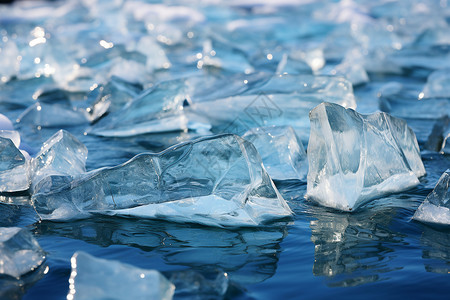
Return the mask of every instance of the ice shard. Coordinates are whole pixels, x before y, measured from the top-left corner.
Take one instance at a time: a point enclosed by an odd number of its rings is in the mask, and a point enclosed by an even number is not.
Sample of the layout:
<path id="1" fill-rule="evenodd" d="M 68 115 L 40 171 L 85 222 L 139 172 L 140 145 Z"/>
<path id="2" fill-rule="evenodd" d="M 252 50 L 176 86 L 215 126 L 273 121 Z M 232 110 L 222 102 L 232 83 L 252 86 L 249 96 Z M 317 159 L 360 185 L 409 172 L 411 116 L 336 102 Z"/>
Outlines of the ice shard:
<path id="1" fill-rule="evenodd" d="M 418 178 L 426 174 L 420 155 L 418 144 L 414 133 L 403 120 L 395 118 L 385 113 L 377 113 L 370 115 L 362 115 L 351 109 L 346 109 L 336 104 L 328 103 L 322 103 L 310 112 L 311 128 L 311 133 L 307 151 L 308 155 L 309 169 L 307 181 L 307 193 L 305 197 L 326 206 L 345 211 L 352 211 L 372 199 L 411 188 L 419 184 Z"/>
<path id="2" fill-rule="evenodd" d="M 200 103 L 195 103 L 188 109 L 196 114 L 206 118 L 213 127 L 213 131 L 223 133 L 234 133 L 240 135 L 255 127 L 276 126 L 292 126 L 304 144 L 308 141 L 309 127 L 308 112 L 317 105 L 324 101 L 328 101 L 352 108 L 356 108 L 356 104 L 351 83 L 345 79 L 340 77 L 300 75 L 276 75 L 239 95 L 214 100 Z"/>
<path id="3" fill-rule="evenodd" d="M 23 191 L 28 189 L 31 183 L 29 166 L 29 162 L 21 151 L 16 146 L 10 138 L 5 138 L 0 136 L 0 192 L 10 192 Z"/>
<path id="4" fill-rule="evenodd" d="M 69 281 L 69 291 L 67 297 L 68 300 L 98 299 L 154 299 L 169 300 L 173 297 L 175 286 L 166 279 L 162 274 L 155 270 L 143 269 L 116 261 L 97 258 L 81 251 L 75 253 L 71 259 L 71 265 L 72 269 Z"/>
<path id="5" fill-rule="evenodd" d="M 447 169 L 442 175 L 433 190 L 419 207 L 415 213 L 413 219 L 424 222 L 429 223 L 434 223 L 439 224 L 450 225 L 450 169 Z"/>
<path id="6" fill-rule="evenodd" d="M 302 144 L 292 127 L 288 126 L 273 126 L 271 127 L 263 127 L 252 129 L 245 133 L 242 137 L 247 140 L 253 143 L 260 155 L 266 170 L 272 179 L 281 180 L 294 179 L 305 180 L 308 170 L 307 166 L 306 153 Z"/>
<path id="7" fill-rule="evenodd" d="M 219 135 L 177 145 L 157 154 L 141 154 L 119 166 L 98 169 L 66 180 L 48 181 L 45 189 L 34 194 L 32 198 L 33 205 L 42 219 L 64 220 L 85 217 L 91 214 L 104 214 L 142 218 L 165 219 L 178 222 L 191 222 L 214 226 L 257 226 L 269 221 L 286 217 L 293 213 L 278 191 L 262 165 L 261 158 L 252 144 L 235 135 Z"/>
<path id="8" fill-rule="evenodd" d="M 446 98 L 450 98 L 450 69 L 446 69 L 440 70 L 435 71 L 429 75 L 426 85 L 425 85 L 421 95 L 422 98 L 439 98 L 443 97 Z"/>
<path id="9" fill-rule="evenodd" d="M 39 190 L 43 190 L 45 183 L 39 184 L 42 179 L 49 177 L 57 177 L 72 176 L 84 173 L 85 171 L 85 164 L 87 157 L 87 148 L 71 134 L 64 130 L 59 130 L 43 144 L 39 153 L 31 160 L 32 174 L 32 192 L 39 185 Z"/>
<path id="10" fill-rule="evenodd" d="M 0 275 L 8 275 L 17 278 L 34 270 L 42 264 L 45 259 L 44 251 L 41 248 L 36 240 L 29 231 L 16 227 L 0 227 L 0 258 L 1 256 L 0 271 Z"/>
<path id="11" fill-rule="evenodd" d="M 131 136 L 151 132 L 163 132 L 187 129 L 188 121 L 183 111 L 184 105 L 188 98 L 184 80 L 174 80 L 161 83 L 154 87 L 144 92 L 139 96 L 119 110 L 102 119 L 92 127 L 91 133 L 102 136 Z"/>

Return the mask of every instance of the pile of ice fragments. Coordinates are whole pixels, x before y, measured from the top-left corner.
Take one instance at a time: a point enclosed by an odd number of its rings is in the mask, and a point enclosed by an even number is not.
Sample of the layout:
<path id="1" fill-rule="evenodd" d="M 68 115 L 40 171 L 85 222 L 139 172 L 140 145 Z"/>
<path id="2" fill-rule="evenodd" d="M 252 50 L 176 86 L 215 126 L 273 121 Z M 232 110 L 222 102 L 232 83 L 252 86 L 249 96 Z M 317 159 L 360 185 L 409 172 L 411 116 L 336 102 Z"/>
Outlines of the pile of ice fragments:
<path id="1" fill-rule="evenodd" d="M 354 211 L 371 200 L 415 187 L 426 173 L 421 157 L 421 148 L 447 155 L 450 151 L 450 34 L 446 1 L 297 1 L 235 1 L 186 4 L 184 0 L 156 4 L 151 1 L 71 1 L 18 2 L 0 7 L 0 149 L 0 192 L 6 200 L 25 193 L 40 219 L 70 222 L 75 219 L 104 215 L 111 217 L 146 218 L 221 227 L 262 226 L 291 217 L 293 213 L 274 183 L 286 180 L 297 180 L 307 184 L 306 199 L 342 211 Z M 107 262 L 78 251 L 71 259 L 72 269 L 68 299 L 83 299 L 120 297 L 171 299 L 175 285 L 182 287 L 190 276 L 173 274 L 167 279 L 156 271 L 139 269 L 116 262 Z M 17 278 L 43 265 L 45 253 L 26 229 L 0 228 L 1 273 Z M 448 170 L 415 214 L 415 219 L 427 222 L 450 224 L 448 193 L 449 175 Z M 353 87 L 365 85 L 378 90 L 377 108 L 382 111 L 367 115 L 358 113 L 357 103 L 367 107 L 366 99 L 356 99 Z M 163 151 L 130 150 L 129 141 L 150 134 L 152 141 L 160 138 Z M 383 73 L 426 80 L 422 87 L 400 82 L 369 86 Z M 121 272 L 129 274 L 125 287 L 133 286 L 133 294 L 107 280 L 100 284 L 91 278 L 106 276 L 113 279 Z M 227 288 L 227 277 L 221 275 L 218 292 L 222 296 Z M 88 150 L 94 155 L 89 165 Z"/>

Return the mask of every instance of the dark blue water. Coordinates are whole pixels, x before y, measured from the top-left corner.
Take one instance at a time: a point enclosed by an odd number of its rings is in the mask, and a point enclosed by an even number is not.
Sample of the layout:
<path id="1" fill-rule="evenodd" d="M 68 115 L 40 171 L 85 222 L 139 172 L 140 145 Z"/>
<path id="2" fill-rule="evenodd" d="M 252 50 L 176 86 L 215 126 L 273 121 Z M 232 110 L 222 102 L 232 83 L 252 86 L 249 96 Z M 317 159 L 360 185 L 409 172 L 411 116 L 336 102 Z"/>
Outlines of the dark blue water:
<path id="1" fill-rule="evenodd" d="M 345 213 L 318 206 L 305 200 L 306 182 L 292 181 L 275 182 L 278 188 L 295 214 L 291 221 L 275 223 L 257 228 L 223 229 L 190 224 L 179 224 L 154 220 L 98 217 L 72 222 L 58 222 L 40 221 L 25 194 L 3 199 L 0 205 L 0 225 L 25 227 L 32 232 L 47 255 L 44 265 L 19 281 L 1 282 L 0 288 L 11 289 L 10 299 L 66 299 L 70 273 L 70 259 L 74 252 L 82 250 L 94 256 L 130 264 L 138 267 L 166 272 L 190 269 L 200 273 L 212 270 L 226 272 L 231 282 L 224 299 L 396 299 L 400 298 L 423 299 L 448 299 L 450 294 L 450 229 L 446 227 L 433 227 L 411 220 L 416 209 L 433 189 L 440 176 L 450 165 L 450 156 L 425 149 L 426 138 L 432 127 L 419 117 L 407 121 L 417 134 L 427 175 L 420 179 L 420 185 L 410 190 L 375 200 L 353 213 Z M 267 18 L 261 25 L 262 29 L 247 35 L 240 32 L 228 37 L 231 44 L 240 45 L 246 59 L 256 70 L 275 72 L 273 65 L 259 62 L 269 49 L 275 55 L 283 50 L 295 52 L 296 47 L 328 41 L 322 48 L 326 55 L 326 65 L 336 66 L 353 44 L 348 35 L 338 31 L 350 22 L 343 12 L 342 19 L 327 13 L 337 1 L 314 1 L 310 4 L 280 10 L 252 4 L 208 6 L 188 3 L 207 15 L 207 19 L 194 27 L 196 33 L 218 30 L 229 20 Z M 120 164 L 141 152 L 157 152 L 192 137 L 192 132 L 174 132 L 122 138 L 107 138 L 84 134 L 90 125 L 38 128 L 33 124 L 15 124 L 24 142 L 32 149 L 39 149 L 43 142 L 60 128 L 66 129 L 82 141 L 89 150 L 87 170 Z M 369 81 L 354 87 L 359 112 L 370 113 L 379 110 L 379 91 L 386 83 L 397 82 L 407 85 L 410 91 L 420 92 L 430 73 L 438 67 L 432 60 L 445 65 L 449 50 L 440 49 L 433 57 L 420 56 L 423 61 L 399 52 L 400 71 L 389 69 L 390 64 L 369 53 L 366 61 L 373 61 L 375 66 L 367 66 Z M 442 1 L 427 1 L 424 8 L 418 1 L 383 2 L 355 1 L 368 10 L 350 9 L 352 18 L 368 17 L 381 20 L 378 24 L 394 24 L 405 44 L 412 43 L 419 33 L 423 33 L 418 42 L 429 46 L 429 29 L 438 24 L 448 29 L 450 21 Z M 49 77 L 23 78 L 13 77 L 0 86 L 0 111 L 14 121 L 32 101 L 32 95 L 40 88 L 54 83 Z M 153 72 L 145 80 L 149 82 L 186 76 L 193 72 L 192 66 L 181 63 L 185 49 L 192 56 L 199 50 L 195 46 L 182 44 L 173 46 L 165 45 L 168 56 L 174 66 L 173 70 Z M 39 22 L 1 14 L 0 26 L 26 35 Z M 375 45 L 393 43 L 384 32 L 377 35 L 366 28 L 364 32 L 354 31 L 356 37 L 368 38 L 375 46 L 367 48 L 383 53 L 384 49 Z M 101 21 L 90 23 L 92 36 L 84 34 L 85 47 L 104 32 L 112 32 L 100 16 Z M 86 22 L 87 7 L 68 15 L 64 22 Z M 211 73 L 242 72 L 239 65 Z M 59 21 L 49 18 L 45 24 L 55 32 Z M 129 23 L 130 32 L 144 30 L 133 23 Z M 179 20 L 171 25 L 182 29 L 184 22 Z M 199 295 L 200 299 L 221 297 Z M 237 58 L 232 57 L 223 59 L 229 63 Z M 433 38 L 448 44 L 445 38 Z M 410 11 L 411 4 L 418 11 Z M 283 45 L 282 50 L 277 48 L 278 43 Z"/>

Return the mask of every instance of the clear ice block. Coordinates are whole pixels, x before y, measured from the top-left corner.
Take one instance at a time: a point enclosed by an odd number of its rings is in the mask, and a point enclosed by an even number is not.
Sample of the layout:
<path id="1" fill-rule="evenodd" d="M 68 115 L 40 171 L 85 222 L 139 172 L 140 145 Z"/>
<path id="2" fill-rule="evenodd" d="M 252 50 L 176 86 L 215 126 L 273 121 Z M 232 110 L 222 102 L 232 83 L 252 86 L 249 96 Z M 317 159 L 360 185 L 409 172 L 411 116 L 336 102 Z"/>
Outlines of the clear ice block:
<path id="1" fill-rule="evenodd" d="M 403 120 L 394 118 L 385 113 L 377 113 L 365 116 L 358 113 L 351 109 L 346 109 L 336 104 L 328 103 L 322 103 L 310 112 L 311 128 L 311 133 L 307 151 L 309 164 L 307 193 L 305 197 L 326 206 L 345 211 L 352 211 L 372 199 L 411 188 L 419 184 L 418 178 L 426 174 L 420 155 L 418 144 L 414 133 Z"/>

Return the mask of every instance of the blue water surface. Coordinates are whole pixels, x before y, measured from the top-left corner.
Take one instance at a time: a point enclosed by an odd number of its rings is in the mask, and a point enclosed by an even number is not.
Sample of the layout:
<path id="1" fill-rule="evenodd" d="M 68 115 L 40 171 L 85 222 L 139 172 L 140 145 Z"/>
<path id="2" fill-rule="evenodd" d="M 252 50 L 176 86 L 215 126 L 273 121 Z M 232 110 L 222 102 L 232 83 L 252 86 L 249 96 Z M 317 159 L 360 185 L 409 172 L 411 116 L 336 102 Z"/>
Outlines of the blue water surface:
<path id="1" fill-rule="evenodd" d="M 281 73 L 343 76 L 352 81 L 358 112 L 371 113 L 379 110 L 380 91 L 387 83 L 398 82 L 411 92 L 419 94 L 433 71 L 447 67 L 450 50 L 450 12 L 445 1 L 412 1 L 232 1 L 225 3 L 218 1 L 163 1 L 164 9 L 145 6 L 156 1 L 95 1 L 80 4 L 75 1 L 49 2 L 36 7 L 0 6 L 0 50 L 0 78 L 0 111 L 14 121 L 36 100 L 36 92 L 56 87 L 66 92 L 70 101 L 86 100 L 97 85 L 106 85 L 114 75 L 135 84 L 138 93 L 161 81 L 196 75 L 230 77 L 234 74 L 278 73 L 282 59 L 289 59 Z M 304 199 L 307 183 L 299 181 L 280 181 L 275 184 L 294 212 L 293 219 L 253 228 L 219 228 L 154 220 L 97 216 L 84 220 L 65 222 L 41 221 L 29 202 L 29 195 L 14 195 L 0 205 L 0 226 L 29 228 L 47 254 L 45 264 L 14 287 L 9 296 L 13 299 L 63 299 L 67 296 L 71 255 L 81 250 L 101 258 L 115 260 L 138 267 L 166 272 L 189 269 L 202 273 L 213 270 L 227 273 L 230 281 L 226 295 L 197 294 L 198 299 L 370 299 L 448 299 L 450 291 L 450 228 L 422 224 L 411 219 L 415 211 L 434 187 L 441 174 L 450 166 L 450 156 L 425 145 L 436 121 L 412 117 L 406 121 L 416 132 L 427 174 L 416 188 L 372 201 L 357 212 L 346 213 L 319 206 Z M 199 135 L 191 130 L 149 133 L 126 137 L 102 137 L 88 133 L 94 123 L 41 126 L 42 118 L 56 119 L 57 115 L 46 113 L 14 124 L 33 156 L 47 138 L 62 127 L 79 138 L 88 148 L 87 170 L 120 164 L 142 152 L 156 152 Z M 141 50 L 122 50 L 147 34 L 164 52 L 171 66 L 150 66 L 145 60 L 164 61 L 163 57 Z M 32 32 L 37 27 L 45 28 L 48 47 L 37 50 L 28 44 L 41 35 Z M 75 63 L 92 71 L 74 80 L 62 76 Z M 220 67 L 203 58 L 212 48 L 221 62 Z M 344 62 L 362 69 L 368 78 L 345 68 Z M 131 68 L 114 69 L 126 55 Z M 21 54 L 21 67 L 6 65 Z M 171 5 L 185 9 L 175 18 Z M 53 72 L 36 58 L 60 68 Z M 176 295 L 175 299 L 190 299 L 196 295 Z M 8 41 L 13 41 L 18 50 L 9 47 Z M 114 52 L 107 52 L 111 40 Z M 61 99 L 53 95 L 49 103 Z M 138 65 L 146 65 L 147 69 L 139 70 Z M 51 15 L 55 5 L 60 8 Z"/>

